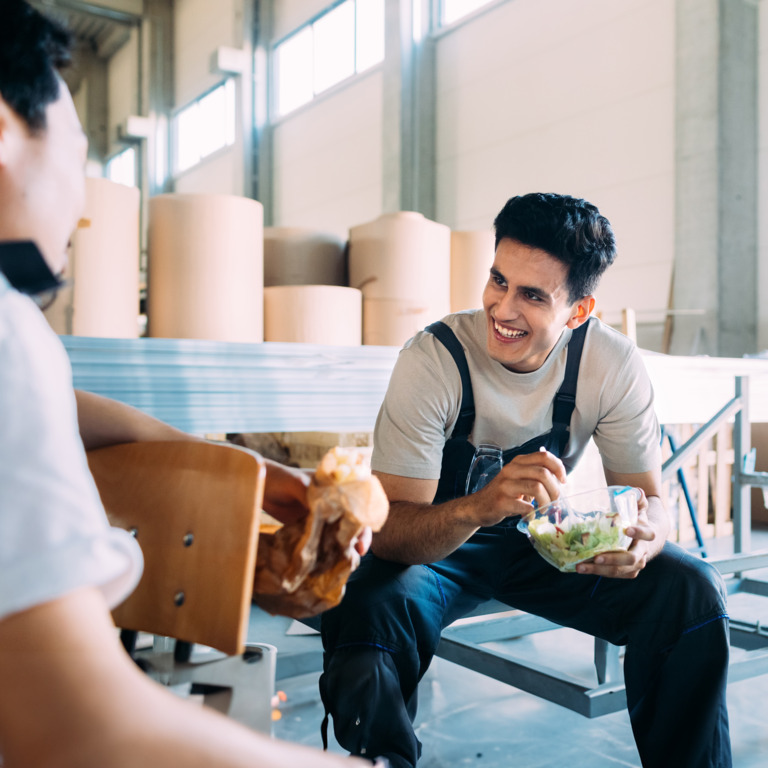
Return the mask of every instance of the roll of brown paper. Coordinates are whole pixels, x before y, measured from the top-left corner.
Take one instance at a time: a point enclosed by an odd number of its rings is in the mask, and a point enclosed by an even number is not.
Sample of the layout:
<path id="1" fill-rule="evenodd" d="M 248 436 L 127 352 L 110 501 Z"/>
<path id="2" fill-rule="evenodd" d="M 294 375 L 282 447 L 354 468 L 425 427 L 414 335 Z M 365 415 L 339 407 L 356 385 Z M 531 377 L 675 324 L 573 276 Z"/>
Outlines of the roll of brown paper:
<path id="1" fill-rule="evenodd" d="M 328 285 L 347 286 L 346 241 L 333 234 L 305 228 L 281 227 L 266 227 L 264 231 L 264 286 L 299 285 Z"/>
<path id="2" fill-rule="evenodd" d="M 362 343 L 362 296 L 359 290 L 348 287 L 322 285 L 288 286 L 272 286 L 264 288 L 264 309 L 265 313 L 264 336 L 265 341 L 357 346 Z"/>
<path id="3" fill-rule="evenodd" d="M 139 219 L 140 193 L 138 188 L 116 183 L 102 178 L 86 178 L 86 210 L 82 222 L 88 226 L 80 226 L 73 235 L 66 275 L 72 283 L 62 290 L 54 303 L 46 312 L 49 323 L 57 333 L 84 336 L 122 338 L 134 338 L 138 336 L 139 294 Z"/>
<path id="4" fill-rule="evenodd" d="M 149 205 L 148 324 L 150 335 L 156 337 L 187 338 L 237 342 L 259 342 L 263 340 L 263 207 L 256 201 L 238 196 L 195 194 L 168 194 L 151 198 Z"/>
<path id="5" fill-rule="evenodd" d="M 376 220 L 350 228 L 349 253 L 349 284 L 361 290 L 365 299 L 388 299 L 413 300 L 444 308 L 443 315 L 449 311 L 450 299 L 450 231 L 448 227 L 426 219 L 422 214 L 413 212 L 400 212 L 382 215 Z"/>
<path id="6" fill-rule="evenodd" d="M 494 248 L 495 237 L 492 230 L 481 230 L 477 231 L 451 231 L 451 303 L 450 311 L 454 312 L 482 307 L 482 295 L 489 277 L 489 272 L 493 263 L 495 247 Z"/>

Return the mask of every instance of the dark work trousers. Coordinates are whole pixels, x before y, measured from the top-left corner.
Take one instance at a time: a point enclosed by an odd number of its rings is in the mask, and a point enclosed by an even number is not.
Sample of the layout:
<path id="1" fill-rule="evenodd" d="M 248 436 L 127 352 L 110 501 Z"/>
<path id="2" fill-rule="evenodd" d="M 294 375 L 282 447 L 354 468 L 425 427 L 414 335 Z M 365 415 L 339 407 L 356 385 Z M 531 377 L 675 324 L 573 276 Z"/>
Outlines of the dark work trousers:
<path id="1" fill-rule="evenodd" d="M 432 660 L 442 629 L 486 599 L 495 598 L 511 606 L 627 647 L 624 666 L 629 715 L 644 768 L 725 768 L 731 764 L 726 698 L 729 646 L 725 588 L 716 569 L 670 542 L 633 581 L 560 572 L 542 559 L 514 526 L 501 525 L 482 529 L 446 559 L 428 566 L 405 566 L 366 555 L 357 571 L 352 574 L 342 604 L 321 617 L 325 658 L 320 690 L 338 742 L 354 755 L 388 758 L 392 767 L 415 766 L 422 748 L 411 726 L 416 713 L 417 686 Z"/>

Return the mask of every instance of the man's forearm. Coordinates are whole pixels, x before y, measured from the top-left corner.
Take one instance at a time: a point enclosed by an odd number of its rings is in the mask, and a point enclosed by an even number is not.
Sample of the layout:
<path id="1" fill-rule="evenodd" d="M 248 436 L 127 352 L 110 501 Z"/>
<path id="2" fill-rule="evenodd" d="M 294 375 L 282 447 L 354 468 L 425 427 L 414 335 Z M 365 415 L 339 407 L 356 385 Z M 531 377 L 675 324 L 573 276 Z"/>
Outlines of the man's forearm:
<path id="1" fill-rule="evenodd" d="M 172 440 L 194 440 L 201 439 L 177 429 L 126 404 L 85 391 L 75 390 L 77 403 L 79 430 L 86 450 L 129 442 Z"/>
<path id="2" fill-rule="evenodd" d="M 649 523 L 653 526 L 656 533 L 656 538 L 653 543 L 653 557 L 660 552 L 669 535 L 671 527 L 671 523 L 669 515 L 660 498 L 656 496 L 648 496 L 648 509 L 647 514 Z"/>
<path id="3" fill-rule="evenodd" d="M 379 558 L 407 564 L 422 564 L 441 560 L 467 541 L 478 529 L 468 514 L 468 496 L 438 505 L 425 504 L 403 501 L 391 502 L 388 519 L 383 529 L 374 536 L 371 549 Z"/>

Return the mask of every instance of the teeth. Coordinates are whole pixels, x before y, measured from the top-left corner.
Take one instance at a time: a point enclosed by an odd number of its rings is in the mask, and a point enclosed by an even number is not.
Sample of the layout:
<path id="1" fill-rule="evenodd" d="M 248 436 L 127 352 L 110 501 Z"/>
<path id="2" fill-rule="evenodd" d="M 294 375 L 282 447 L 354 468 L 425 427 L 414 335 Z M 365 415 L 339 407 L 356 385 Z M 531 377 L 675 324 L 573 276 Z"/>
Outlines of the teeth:
<path id="1" fill-rule="evenodd" d="M 508 329 L 501 326 L 498 323 L 494 322 L 494 326 L 497 332 L 504 336 L 508 338 L 520 338 L 526 335 L 526 331 L 512 330 Z"/>

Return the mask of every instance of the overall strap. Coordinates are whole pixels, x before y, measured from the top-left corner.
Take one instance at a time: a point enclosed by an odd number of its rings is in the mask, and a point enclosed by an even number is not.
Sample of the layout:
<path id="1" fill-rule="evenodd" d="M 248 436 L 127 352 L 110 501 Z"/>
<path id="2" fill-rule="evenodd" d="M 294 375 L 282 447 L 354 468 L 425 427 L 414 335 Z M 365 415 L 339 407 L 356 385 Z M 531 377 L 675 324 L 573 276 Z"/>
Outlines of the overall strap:
<path id="1" fill-rule="evenodd" d="M 459 415 L 451 437 L 458 439 L 467 439 L 472 429 L 475 416 L 475 410 L 473 393 L 469 370 L 464 350 L 451 328 L 441 321 L 437 321 L 427 326 L 425 330 L 433 334 L 448 350 L 454 359 L 460 375 L 462 387 L 462 397 Z"/>
<path id="2" fill-rule="evenodd" d="M 553 432 L 566 438 L 570 427 L 571 418 L 575 407 L 576 393 L 580 363 L 587 327 L 592 320 L 588 320 L 572 332 L 571 337 L 568 343 L 566 366 L 563 381 L 555 397 L 553 405 Z"/>

